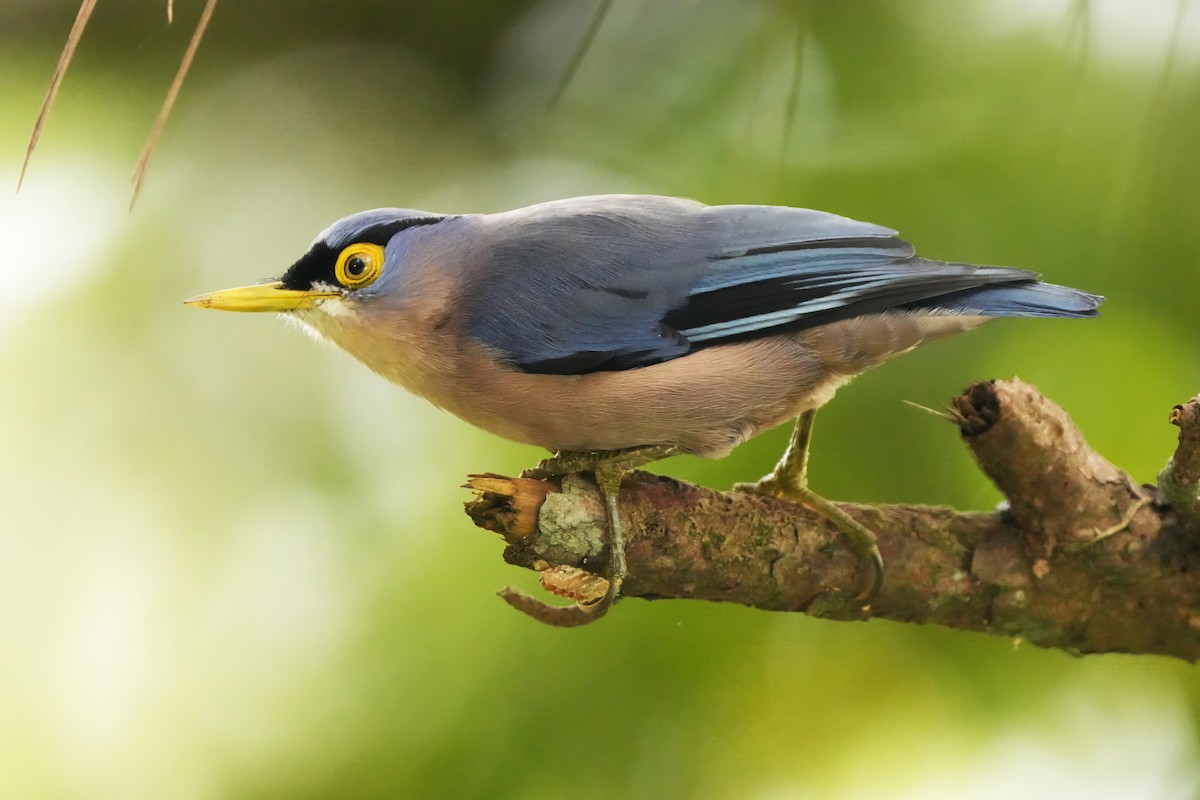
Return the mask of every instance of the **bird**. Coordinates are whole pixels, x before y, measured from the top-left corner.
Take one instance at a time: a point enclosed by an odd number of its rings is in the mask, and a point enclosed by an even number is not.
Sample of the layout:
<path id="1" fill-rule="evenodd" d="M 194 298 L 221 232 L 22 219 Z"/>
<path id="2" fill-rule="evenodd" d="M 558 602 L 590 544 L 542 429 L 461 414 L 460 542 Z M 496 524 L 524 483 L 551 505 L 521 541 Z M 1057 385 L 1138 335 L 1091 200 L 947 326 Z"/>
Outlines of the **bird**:
<path id="1" fill-rule="evenodd" d="M 795 420 L 790 444 L 771 474 L 734 488 L 798 501 L 836 524 L 871 572 L 858 598 L 867 599 L 883 585 L 884 565 L 873 533 L 807 486 L 808 454 L 816 411 L 853 377 L 924 343 L 965 331 L 998 317 L 1083 318 L 1097 316 L 1102 296 L 1047 282 L 1025 269 L 924 259 L 893 229 L 818 210 L 772 205 L 707 205 L 694 200 L 654 195 L 597 195 L 556 200 L 497 213 L 448 214 L 384 207 L 352 214 L 331 224 L 277 280 L 191 297 L 189 306 L 241 312 L 277 312 L 343 349 L 376 373 L 481 429 L 553 452 L 530 473 L 540 477 L 591 472 L 605 502 L 609 587 L 603 598 L 571 607 L 571 625 L 597 620 L 615 603 L 627 573 L 619 505 L 620 480 L 631 470 L 678 452 L 718 459 L 758 433 Z"/>

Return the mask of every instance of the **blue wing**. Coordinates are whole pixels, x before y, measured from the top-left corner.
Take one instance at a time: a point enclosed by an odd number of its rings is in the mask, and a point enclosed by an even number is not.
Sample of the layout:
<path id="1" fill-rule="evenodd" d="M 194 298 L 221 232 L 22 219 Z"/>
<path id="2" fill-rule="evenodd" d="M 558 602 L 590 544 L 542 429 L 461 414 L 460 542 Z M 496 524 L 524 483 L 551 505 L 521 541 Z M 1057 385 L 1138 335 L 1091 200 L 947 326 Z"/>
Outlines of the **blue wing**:
<path id="1" fill-rule="evenodd" d="M 793 331 L 866 314 L 895 310 L 1009 316 L 1093 316 L 1101 298 L 1077 290 L 1040 283 L 1035 274 L 1017 269 L 938 262 L 915 257 L 912 246 L 886 228 L 813 210 L 763 206 L 705 206 L 687 201 L 648 196 L 610 196 L 559 201 L 490 217 L 494 223 L 483 267 L 472 276 L 463 301 L 467 330 L 526 372 L 568 374 L 639 367 L 682 356 L 698 348 Z"/>

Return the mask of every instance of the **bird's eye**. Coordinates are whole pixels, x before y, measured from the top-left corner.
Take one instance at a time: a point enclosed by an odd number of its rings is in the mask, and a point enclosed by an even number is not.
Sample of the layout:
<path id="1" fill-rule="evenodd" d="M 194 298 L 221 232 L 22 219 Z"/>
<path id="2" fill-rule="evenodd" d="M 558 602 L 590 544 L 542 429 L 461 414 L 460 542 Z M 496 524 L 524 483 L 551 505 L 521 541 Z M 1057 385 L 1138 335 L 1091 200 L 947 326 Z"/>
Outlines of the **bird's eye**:
<path id="1" fill-rule="evenodd" d="M 376 280 L 382 271 L 384 259 L 384 249 L 378 245 L 367 243 L 357 243 L 348 246 L 340 252 L 335 267 L 335 276 L 339 283 L 348 288 L 357 288 L 368 285 Z"/>

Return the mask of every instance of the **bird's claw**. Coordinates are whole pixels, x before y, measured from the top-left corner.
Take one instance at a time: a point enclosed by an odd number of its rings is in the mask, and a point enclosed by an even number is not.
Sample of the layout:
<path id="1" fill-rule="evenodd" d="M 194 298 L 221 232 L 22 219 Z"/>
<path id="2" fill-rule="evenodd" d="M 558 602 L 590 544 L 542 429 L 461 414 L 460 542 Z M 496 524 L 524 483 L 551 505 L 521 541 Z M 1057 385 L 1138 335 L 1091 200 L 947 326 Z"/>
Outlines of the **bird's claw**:
<path id="1" fill-rule="evenodd" d="M 522 473 L 522 477 L 544 480 L 549 478 L 586 472 L 592 473 L 605 505 L 610 553 L 607 579 L 609 583 L 605 594 L 596 600 L 563 607 L 553 606 L 509 586 L 499 595 L 515 608 L 544 623 L 562 627 L 574 627 L 590 623 L 604 616 L 619 598 L 622 585 L 627 573 L 624 540 L 617 502 L 623 477 L 630 471 L 649 462 L 675 454 L 679 448 L 668 446 L 653 446 L 614 451 L 580 452 L 560 452 Z"/>
<path id="2" fill-rule="evenodd" d="M 784 489 L 778 477 L 773 473 L 753 482 L 738 482 L 731 487 L 731 491 L 767 497 L 781 498 L 790 497 Z"/>
<path id="3" fill-rule="evenodd" d="M 776 471 L 757 481 L 733 484 L 732 491 L 776 498 L 787 499 L 800 503 L 831 522 L 846 536 L 859 559 L 869 563 L 872 573 L 860 592 L 853 597 L 854 601 L 867 601 L 879 592 L 884 582 L 884 563 L 874 534 L 840 508 L 814 492 L 806 486 L 792 481 L 787 481 Z"/>

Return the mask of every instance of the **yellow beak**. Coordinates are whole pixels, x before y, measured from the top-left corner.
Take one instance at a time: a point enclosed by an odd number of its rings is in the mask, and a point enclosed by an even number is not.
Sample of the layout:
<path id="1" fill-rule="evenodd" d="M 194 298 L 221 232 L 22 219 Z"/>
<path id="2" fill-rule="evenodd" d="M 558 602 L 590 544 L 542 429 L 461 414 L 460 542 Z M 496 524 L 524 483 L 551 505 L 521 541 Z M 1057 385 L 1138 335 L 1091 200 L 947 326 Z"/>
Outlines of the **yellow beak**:
<path id="1" fill-rule="evenodd" d="M 336 291 L 298 290 L 284 289 L 279 281 L 217 291 L 193 297 L 184 301 L 185 305 L 220 310 L 243 312 L 284 312 L 314 307 L 321 300 L 340 297 L 341 293 Z"/>

